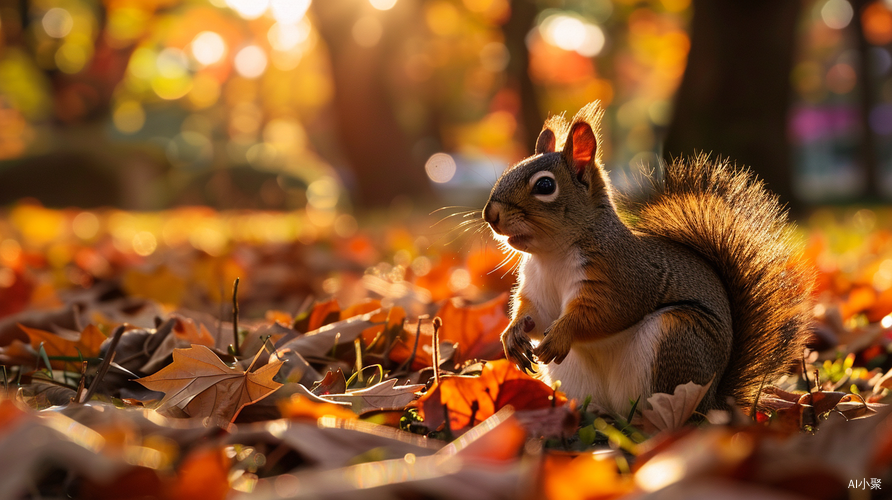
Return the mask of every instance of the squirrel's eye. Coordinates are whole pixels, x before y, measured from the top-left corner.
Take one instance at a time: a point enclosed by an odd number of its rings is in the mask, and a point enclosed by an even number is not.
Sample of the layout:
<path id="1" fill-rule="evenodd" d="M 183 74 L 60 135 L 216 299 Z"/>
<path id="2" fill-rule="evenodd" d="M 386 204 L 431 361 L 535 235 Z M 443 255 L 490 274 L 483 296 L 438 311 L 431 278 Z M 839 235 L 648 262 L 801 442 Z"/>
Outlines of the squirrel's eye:
<path id="1" fill-rule="evenodd" d="M 553 178 L 543 176 L 537 180 L 533 186 L 532 194 L 537 195 L 548 195 L 554 193 L 556 188 L 556 184 Z"/>

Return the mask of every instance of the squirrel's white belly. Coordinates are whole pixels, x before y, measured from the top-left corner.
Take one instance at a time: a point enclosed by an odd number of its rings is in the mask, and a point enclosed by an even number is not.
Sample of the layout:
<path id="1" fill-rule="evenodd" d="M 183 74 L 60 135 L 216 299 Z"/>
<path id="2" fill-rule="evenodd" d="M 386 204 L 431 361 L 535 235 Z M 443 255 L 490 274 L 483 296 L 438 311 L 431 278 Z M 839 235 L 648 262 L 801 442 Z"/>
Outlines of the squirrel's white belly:
<path id="1" fill-rule="evenodd" d="M 551 363 L 544 367 L 540 365 L 540 377 L 548 384 L 561 380 L 560 390 L 580 402 L 590 395 L 594 404 L 625 417 L 631 409 L 631 403 L 641 398 L 639 404 L 643 404 L 651 394 L 652 367 L 660 334 L 663 329 L 661 311 L 648 316 L 626 330 L 600 340 L 575 344 L 568 355 L 561 364 Z"/>
<path id="2" fill-rule="evenodd" d="M 528 256 L 521 262 L 519 292 L 529 298 L 536 308 L 543 330 L 560 316 L 567 305 L 578 293 L 581 282 L 585 279 L 582 257 L 573 249 L 573 254 L 558 260 L 551 260 Z"/>
<path id="3" fill-rule="evenodd" d="M 561 364 L 553 363 L 539 367 L 539 377 L 548 384 L 561 380 L 560 390 L 581 402 L 590 394 L 594 404 L 624 416 L 630 411 L 630 402 L 641 398 L 641 404 L 650 396 L 652 369 L 660 334 L 663 329 L 661 310 L 645 317 L 626 330 L 596 341 L 575 343 Z M 553 261 L 530 256 L 522 262 L 520 292 L 534 303 L 538 314 L 537 327 L 545 328 L 560 317 L 566 307 L 576 296 L 585 277 L 582 257 L 578 253 Z"/>

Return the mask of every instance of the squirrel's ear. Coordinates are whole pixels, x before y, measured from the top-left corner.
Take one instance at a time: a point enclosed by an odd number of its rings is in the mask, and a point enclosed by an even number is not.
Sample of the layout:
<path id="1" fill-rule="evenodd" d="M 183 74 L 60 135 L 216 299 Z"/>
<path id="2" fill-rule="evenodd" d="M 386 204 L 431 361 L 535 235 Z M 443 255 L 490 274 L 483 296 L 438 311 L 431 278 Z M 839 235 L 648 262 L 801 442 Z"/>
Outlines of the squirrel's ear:
<path id="1" fill-rule="evenodd" d="M 555 151 L 556 143 L 556 138 L 554 132 L 548 128 L 543 128 L 538 137 L 535 148 L 535 154 L 550 153 Z"/>
<path id="2" fill-rule="evenodd" d="M 574 172 L 579 180 L 586 182 L 586 167 L 592 162 L 596 155 L 597 147 L 597 140 L 593 131 L 590 125 L 584 121 L 580 121 L 573 124 L 566 140 L 563 151 L 563 155 L 568 164 Z"/>

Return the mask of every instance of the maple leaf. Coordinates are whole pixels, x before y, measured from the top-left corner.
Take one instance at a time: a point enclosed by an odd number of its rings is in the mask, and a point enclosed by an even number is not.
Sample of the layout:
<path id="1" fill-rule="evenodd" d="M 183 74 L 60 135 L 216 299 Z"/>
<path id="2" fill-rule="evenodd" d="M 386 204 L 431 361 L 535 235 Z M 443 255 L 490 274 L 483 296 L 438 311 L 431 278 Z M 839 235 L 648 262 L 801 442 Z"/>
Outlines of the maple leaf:
<path id="1" fill-rule="evenodd" d="M 93 357 L 98 356 L 102 342 L 106 340 L 106 336 L 94 325 L 87 325 L 79 335 L 74 332 L 66 332 L 58 334 L 47 331 L 29 327 L 19 324 L 18 326 L 28 335 L 31 347 L 37 350 L 42 342 L 45 351 L 49 357 L 61 356 L 76 358 L 80 356 L 85 357 Z M 66 361 L 51 360 L 53 369 L 65 369 Z"/>
<path id="2" fill-rule="evenodd" d="M 264 398 L 283 385 L 272 380 L 281 366 L 282 361 L 274 361 L 260 368 L 255 372 L 245 371 L 227 366 L 214 352 L 205 346 L 194 345 L 190 348 L 173 350 L 173 362 L 156 373 L 136 380 L 148 389 L 166 393 L 158 408 L 159 411 L 176 406 L 195 418 L 209 418 L 208 424 L 221 424 L 233 422 L 241 409 Z"/>
<path id="3" fill-rule="evenodd" d="M 671 431 L 682 427 L 694 413 L 700 402 L 711 386 L 712 380 L 703 386 L 692 382 L 677 385 L 672 395 L 661 393 L 653 394 L 647 401 L 652 408 L 641 411 L 645 422 L 645 426 L 648 430 L 665 431 Z"/>
<path id="4" fill-rule="evenodd" d="M 415 399 L 415 393 L 423 388 L 424 384 L 395 386 L 397 379 L 390 379 L 367 388 L 351 391 L 341 394 L 327 394 L 323 398 L 338 401 L 350 402 L 354 412 L 361 414 L 373 411 L 386 410 L 401 410 Z"/>
<path id="5" fill-rule="evenodd" d="M 483 421 L 505 406 L 510 405 L 517 410 L 535 409 L 564 404 L 567 400 L 562 393 L 555 393 L 548 385 L 522 372 L 506 359 L 502 359 L 486 364 L 479 377 L 455 376 L 444 376 L 417 401 L 419 413 L 428 428 L 435 429 L 445 422 L 445 407 L 448 409 L 451 430 L 462 429 Z"/>

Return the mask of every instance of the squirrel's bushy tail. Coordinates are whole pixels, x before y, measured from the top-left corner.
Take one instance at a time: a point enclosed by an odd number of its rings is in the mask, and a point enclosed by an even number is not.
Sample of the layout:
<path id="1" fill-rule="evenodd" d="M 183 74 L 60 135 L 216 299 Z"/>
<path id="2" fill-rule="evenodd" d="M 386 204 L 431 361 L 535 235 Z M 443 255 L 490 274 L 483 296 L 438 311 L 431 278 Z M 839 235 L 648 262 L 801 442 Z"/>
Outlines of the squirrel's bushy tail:
<path id="1" fill-rule="evenodd" d="M 741 407 L 750 408 L 763 380 L 769 382 L 802 356 L 808 333 L 812 302 L 813 271 L 810 266 L 798 258 L 784 211 L 775 195 L 770 192 L 746 170 L 732 167 L 725 161 L 711 160 L 708 155 L 702 154 L 693 158 L 679 159 L 667 166 L 661 180 L 655 181 L 656 191 L 652 198 L 638 207 L 634 227 L 638 231 L 663 237 L 687 246 L 703 256 L 715 269 L 726 287 L 731 307 L 733 334 L 732 352 L 725 373 L 720 375 L 716 394 L 720 402 L 731 395 Z"/>

